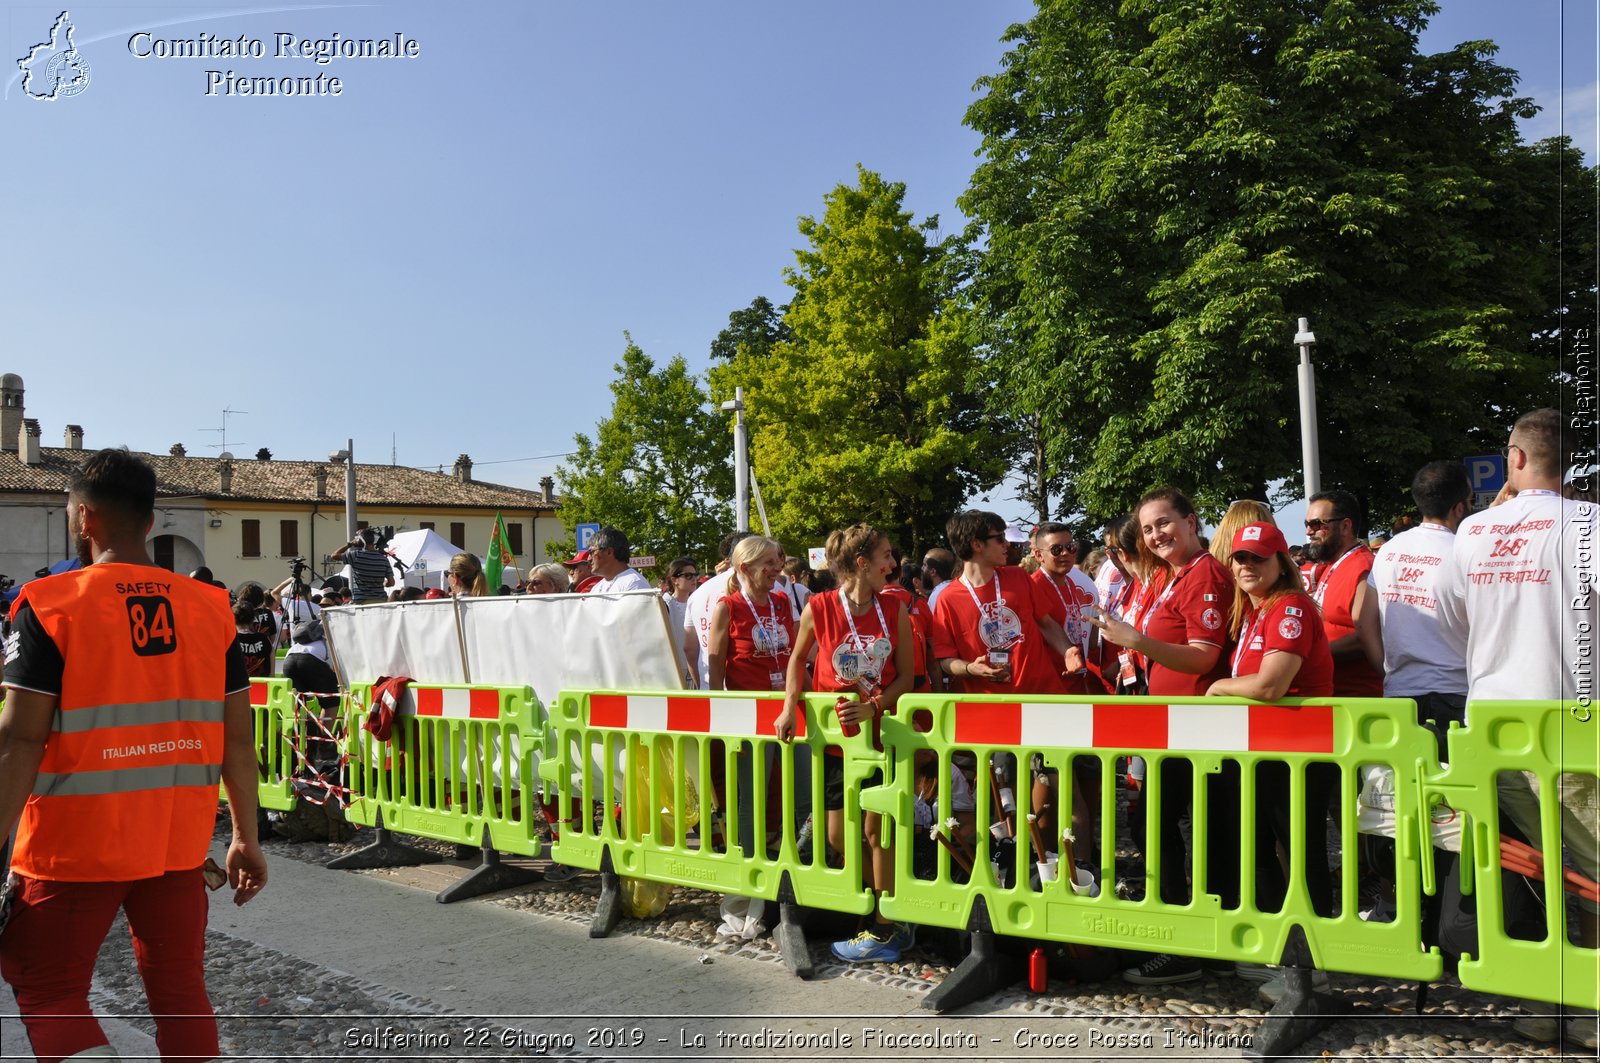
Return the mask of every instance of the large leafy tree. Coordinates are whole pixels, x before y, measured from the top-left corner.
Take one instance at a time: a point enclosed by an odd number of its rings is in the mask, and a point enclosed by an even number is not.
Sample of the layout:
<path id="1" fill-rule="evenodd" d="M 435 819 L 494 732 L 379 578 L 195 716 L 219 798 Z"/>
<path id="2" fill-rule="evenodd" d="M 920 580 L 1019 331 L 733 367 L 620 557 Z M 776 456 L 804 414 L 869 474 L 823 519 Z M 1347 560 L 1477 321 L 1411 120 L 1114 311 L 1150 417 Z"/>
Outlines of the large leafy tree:
<path id="1" fill-rule="evenodd" d="M 726 361 L 734 359 L 741 348 L 761 357 L 766 356 L 777 343 L 792 340 L 794 336 L 782 318 L 788 306 L 774 306 L 766 296 L 757 296 L 748 307 L 735 311 L 729 315 L 729 325 L 719 333 L 711 345 L 710 354 L 713 359 Z"/>
<path id="2" fill-rule="evenodd" d="M 1125 511 L 1142 491 L 1162 482 L 1189 487 L 1208 511 L 1286 477 L 1300 491 L 1293 323 L 1306 315 L 1317 334 L 1323 482 L 1354 489 L 1378 516 L 1403 508 L 1402 489 L 1419 463 L 1481 447 L 1523 409 L 1549 402 L 1554 363 L 1530 342 L 1555 293 L 1553 241 L 1562 230 L 1553 177 L 1562 145 L 1522 146 L 1514 119 L 1531 111 L 1487 42 L 1470 42 L 1437 56 L 1420 54 L 1416 37 L 1437 6 L 1425 0 L 1041 0 L 1035 18 L 1008 31 L 1011 49 L 966 118 L 983 137 L 982 160 L 962 201 L 982 250 L 972 284 L 996 413 L 1043 427 L 1046 465 L 1067 478 L 1069 499 L 1097 518 Z"/>
<path id="3" fill-rule="evenodd" d="M 706 392 L 679 355 L 659 369 L 629 335 L 611 390 L 615 399 L 610 416 L 598 423 L 595 439 L 577 434 L 575 454 L 556 471 L 562 486 L 563 516 L 568 525 L 585 522 L 607 523 L 625 531 L 638 554 L 707 556 L 730 525 L 732 486 L 729 433 L 726 421 L 710 409 Z M 572 549 L 571 540 L 550 545 L 552 555 Z"/>
<path id="4" fill-rule="evenodd" d="M 950 246 L 929 242 L 936 219 L 918 225 L 902 206 L 905 186 L 860 168 L 856 185 L 839 185 L 825 196 L 823 214 L 798 221 L 806 243 L 784 275 L 794 294 L 781 319 L 787 335 L 769 344 L 743 342 L 729 361 L 710 370 L 715 395 L 724 398 L 743 385 L 753 439 L 753 463 L 775 533 L 791 548 L 818 544 L 827 531 L 862 519 L 882 526 L 906 549 L 916 551 L 942 540 L 943 523 L 969 493 L 997 482 L 1005 464 L 982 430 L 970 383 L 973 366 L 970 317 L 957 304 Z"/>

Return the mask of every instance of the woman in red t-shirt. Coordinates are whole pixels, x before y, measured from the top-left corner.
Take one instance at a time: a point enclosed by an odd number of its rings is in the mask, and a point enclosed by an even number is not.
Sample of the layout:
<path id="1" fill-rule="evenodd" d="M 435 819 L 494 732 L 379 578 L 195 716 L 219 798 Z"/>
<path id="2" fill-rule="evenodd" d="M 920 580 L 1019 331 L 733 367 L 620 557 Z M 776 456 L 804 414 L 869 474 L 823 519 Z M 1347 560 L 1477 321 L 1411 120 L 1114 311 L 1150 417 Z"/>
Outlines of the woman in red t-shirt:
<path id="1" fill-rule="evenodd" d="M 1201 696 L 1210 683 L 1227 675 L 1225 610 L 1234 598 L 1233 579 L 1200 541 L 1198 514 L 1184 493 L 1169 487 L 1146 494 L 1135 511 L 1140 531 L 1140 555 L 1149 577 L 1143 589 L 1135 624 L 1102 616 L 1091 619 L 1107 641 L 1140 657 L 1147 671 L 1148 694 L 1177 700 Z M 1190 893 L 1181 823 L 1189 808 L 1195 779 L 1191 760 L 1179 757 L 1162 760 L 1159 820 L 1161 863 L 1159 890 L 1163 902 L 1186 904 Z M 1237 771 L 1208 776 L 1207 890 L 1220 896 L 1225 907 L 1237 907 L 1238 851 L 1237 812 L 1238 778 Z M 1199 960 L 1158 953 L 1138 967 L 1124 971 L 1124 978 L 1135 984 L 1168 984 L 1201 978 L 1203 972 Z"/>
<path id="2" fill-rule="evenodd" d="M 1232 656 L 1232 677 L 1213 682 L 1207 695 L 1241 697 L 1270 702 L 1285 697 L 1331 697 L 1333 693 L 1333 660 L 1320 612 L 1304 588 L 1282 532 L 1273 523 L 1259 522 L 1241 527 L 1233 537 L 1231 564 L 1237 584 L 1231 627 L 1238 644 Z M 1291 853 L 1289 765 L 1279 760 L 1258 765 L 1256 830 L 1257 904 L 1262 911 L 1279 911 L 1288 889 L 1276 853 L 1278 846 Z M 1337 767 L 1319 762 L 1307 767 L 1304 812 L 1306 885 L 1315 910 L 1322 916 L 1333 916 L 1332 884 L 1325 846 L 1330 796 L 1338 783 Z"/>
<path id="3" fill-rule="evenodd" d="M 773 588 L 784 563 L 781 544 L 761 536 L 748 536 L 736 545 L 730 557 L 731 572 L 726 581 L 728 591 L 712 608 L 708 646 L 709 688 L 748 691 L 783 691 L 790 655 L 795 639 L 795 627 L 786 594 Z"/>
<path id="4" fill-rule="evenodd" d="M 876 741 L 878 717 L 894 710 L 899 697 L 911 689 L 913 678 L 912 628 L 906 612 L 894 598 L 881 594 L 895 565 L 888 536 L 867 524 L 859 524 L 831 533 L 825 545 L 829 564 L 839 581 L 838 591 L 813 593 L 802 614 L 787 677 L 784 708 L 773 724 L 776 736 L 790 742 L 802 711 L 806 659 L 816 651 L 814 691 L 841 695 L 837 716 L 843 725 L 870 725 Z M 833 944 L 833 955 L 848 962 L 894 962 L 911 942 L 911 928 L 900 926 L 879 913 L 872 925 L 854 938 Z M 831 747 L 823 758 L 827 842 L 835 851 L 844 851 L 844 776 L 842 755 Z M 881 816 L 867 812 L 862 819 L 871 855 L 869 884 L 879 893 L 893 889 L 893 862 L 881 844 Z M 878 777 L 875 772 L 862 786 L 876 785 Z"/>

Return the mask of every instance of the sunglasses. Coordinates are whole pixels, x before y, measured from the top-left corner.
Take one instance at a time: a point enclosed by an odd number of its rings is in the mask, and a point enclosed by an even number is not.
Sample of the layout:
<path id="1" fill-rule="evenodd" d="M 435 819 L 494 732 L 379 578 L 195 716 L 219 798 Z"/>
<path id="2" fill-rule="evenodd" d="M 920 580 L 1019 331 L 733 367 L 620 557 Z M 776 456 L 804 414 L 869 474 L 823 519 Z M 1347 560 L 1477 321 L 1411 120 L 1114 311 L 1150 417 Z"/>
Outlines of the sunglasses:
<path id="1" fill-rule="evenodd" d="M 1076 552 L 1075 546 L 1071 544 L 1055 544 L 1048 548 L 1049 554 L 1054 557 L 1059 557 L 1067 554 Z"/>
<path id="2" fill-rule="evenodd" d="M 1251 566 L 1265 563 L 1274 559 L 1272 558 L 1259 556 L 1248 552 L 1239 551 L 1232 554 L 1232 560 L 1240 564 Z"/>
<path id="3" fill-rule="evenodd" d="M 980 538 L 984 541 L 1004 540 L 1006 536 L 1004 532 L 997 532 L 984 535 Z"/>
<path id="4" fill-rule="evenodd" d="M 1329 527 L 1347 518 L 1335 516 L 1337 517 L 1326 519 L 1306 519 L 1304 523 L 1306 530 L 1317 530 L 1323 528 Z"/>
<path id="5" fill-rule="evenodd" d="M 696 572 L 681 572 L 672 578 L 679 579 L 697 579 L 699 574 Z"/>

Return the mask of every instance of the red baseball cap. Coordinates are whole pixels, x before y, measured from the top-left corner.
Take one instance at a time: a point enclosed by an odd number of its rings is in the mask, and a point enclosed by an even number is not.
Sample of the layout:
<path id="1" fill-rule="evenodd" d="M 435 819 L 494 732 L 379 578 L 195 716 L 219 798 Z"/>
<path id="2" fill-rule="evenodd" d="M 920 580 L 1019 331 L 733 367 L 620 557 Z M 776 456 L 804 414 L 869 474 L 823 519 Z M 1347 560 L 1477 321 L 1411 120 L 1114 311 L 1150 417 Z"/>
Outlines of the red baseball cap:
<path id="1" fill-rule="evenodd" d="M 591 560 L 590 551 L 586 549 L 577 553 L 571 559 L 564 563 L 568 567 L 570 567 L 585 563 L 589 563 Z"/>
<path id="2" fill-rule="evenodd" d="M 1257 522 L 1246 525 L 1238 530 L 1234 536 L 1231 548 L 1233 552 L 1244 552 L 1263 557 L 1269 557 L 1288 552 L 1288 545 L 1282 532 L 1275 524 L 1268 522 Z"/>

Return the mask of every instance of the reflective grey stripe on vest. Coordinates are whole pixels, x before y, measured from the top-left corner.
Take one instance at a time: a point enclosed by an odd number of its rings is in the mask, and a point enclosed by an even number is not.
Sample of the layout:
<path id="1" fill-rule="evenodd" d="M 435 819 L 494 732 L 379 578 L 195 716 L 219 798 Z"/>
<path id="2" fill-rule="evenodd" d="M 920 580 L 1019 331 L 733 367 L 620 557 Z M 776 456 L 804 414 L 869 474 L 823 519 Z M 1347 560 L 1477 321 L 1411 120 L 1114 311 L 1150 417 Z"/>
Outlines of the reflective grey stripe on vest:
<path id="1" fill-rule="evenodd" d="M 54 730 L 59 733 L 80 733 L 95 729 L 128 726 L 142 726 L 181 722 L 222 723 L 224 716 L 222 701 L 179 699 L 143 703 L 113 704 L 57 712 Z"/>
<path id="2" fill-rule="evenodd" d="M 169 788 L 177 786 L 217 786 L 221 780 L 221 765 L 180 764 L 57 774 L 39 773 L 32 793 L 36 797 L 101 795 Z"/>

